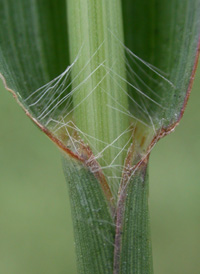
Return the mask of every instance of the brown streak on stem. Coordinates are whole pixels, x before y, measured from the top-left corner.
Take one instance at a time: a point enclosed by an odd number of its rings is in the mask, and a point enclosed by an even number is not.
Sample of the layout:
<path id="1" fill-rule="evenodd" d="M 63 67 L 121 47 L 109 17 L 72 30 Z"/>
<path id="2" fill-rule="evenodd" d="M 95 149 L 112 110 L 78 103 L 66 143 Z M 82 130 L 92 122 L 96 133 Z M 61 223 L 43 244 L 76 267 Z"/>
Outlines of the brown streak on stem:
<path id="1" fill-rule="evenodd" d="M 127 192 L 127 187 L 131 178 L 139 168 L 144 168 L 145 171 L 151 150 L 158 141 L 165 136 L 171 133 L 179 123 L 184 113 L 191 91 L 194 79 L 194 77 L 197 67 L 200 49 L 200 36 L 199 39 L 194 65 L 190 79 L 185 99 L 179 115 L 178 120 L 167 128 L 162 128 L 154 137 L 149 146 L 145 155 L 137 164 L 132 167 L 130 161 L 133 156 L 133 149 L 130 150 L 126 160 L 125 166 L 120 187 L 116 216 L 116 231 L 115 238 L 114 261 L 114 274 L 120 274 L 120 259 L 121 245 L 121 241 L 123 230 L 123 221 L 125 206 Z M 144 143 L 142 138 L 141 145 Z M 136 127 L 135 133 L 137 129 Z"/>
<path id="2" fill-rule="evenodd" d="M 128 156 L 127 156 L 121 182 L 120 187 L 118 202 L 116 216 L 116 226 L 114 256 L 114 265 L 113 274 L 119 274 L 120 272 L 120 263 L 121 245 L 121 241 L 123 233 L 123 223 L 124 219 L 125 205 L 127 194 L 127 188 L 129 184 L 131 178 L 139 168 L 142 170 L 146 171 L 146 169 L 149 157 L 149 154 L 146 154 L 144 158 L 140 161 L 133 167 L 131 165 L 134 154 L 134 145 L 132 145 L 132 147 L 129 151 Z"/>

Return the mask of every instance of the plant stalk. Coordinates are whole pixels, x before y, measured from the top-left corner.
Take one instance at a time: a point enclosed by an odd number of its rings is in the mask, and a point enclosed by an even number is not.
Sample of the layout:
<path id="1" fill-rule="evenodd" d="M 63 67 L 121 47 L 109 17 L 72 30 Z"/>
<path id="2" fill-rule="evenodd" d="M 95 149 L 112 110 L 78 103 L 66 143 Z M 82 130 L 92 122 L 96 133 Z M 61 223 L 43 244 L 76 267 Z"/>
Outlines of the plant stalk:
<path id="1" fill-rule="evenodd" d="M 124 114 L 128 108 L 128 99 L 126 82 L 121 79 L 126 78 L 123 42 L 123 24 L 121 6 L 121 0 L 96 0 L 92 1 L 88 0 L 67 0 L 68 22 L 69 32 L 70 54 L 71 62 L 78 58 L 72 70 L 72 83 L 74 111 L 73 113 L 75 123 L 82 133 L 80 134 L 84 142 L 88 143 L 93 152 L 98 158 L 99 163 L 105 169 L 104 174 L 110 177 L 115 177 L 115 179 L 109 179 L 112 191 L 116 194 L 120 180 L 121 175 L 122 169 L 126 155 L 126 150 L 122 149 L 128 146 L 129 140 L 131 135 L 130 131 L 126 132 L 129 128 L 130 123 L 128 115 Z"/>
<path id="2" fill-rule="evenodd" d="M 148 177 L 146 173 L 146 165 L 128 178 L 126 185 L 117 196 L 119 186 L 123 181 L 125 161 L 127 156 L 127 149 L 130 145 L 131 139 L 130 119 L 126 113 L 128 113 L 128 97 L 126 81 L 126 71 L 125 56 L 123 44 L 123 24 L 120 0 L 75 0 L 67 0 L 70 53 L 71 64 L 76 59 L 72 72 L 73 118 L 78 129 L 78 133 L 85 143 L 90 147 L 105 175 L 116 201 L 116 219 L 110 210 L 108 201 L 103 193 L 98 179 L 93 172 L 82 163 L 70 163 L 70 159 L 64 159 L 64 168 L 69 188 L 72 210 L 72 216 L 74 224 L 76 248 L 78 260 L 78 268 L 80 273 L 106 273 L 110 274 L 143 273 L 152 274 L 151 253 L 149 231 L 148 200 Z"/>
<path id="3" fill-rule="evenodd" d="M 65 155 L 63 158 L 63 167 L 67 184 L 68 186 L 74 230 L 78 273 L 83 274 L 99 274 L 103 273 L 108 274 L 112 274 L 113 272 L 115 225 L 110 210 L 110 208 L 104 194 L 98 181 L 92 173 L 81 163 Z"/>
<path id="4" fill-rule="evenodd" d="M 147 163 L 142 162 L 141 166 L 139 166 L 127 180 L 125 180 L 121 190 L 118 202 L 116 221 L 115 243 L 114 256 L 114 274 L 153 274 L 152 250 L 151 246 L 150 227 L 149 216 L 148 197 L 149 191 L 148 172 Z"/>

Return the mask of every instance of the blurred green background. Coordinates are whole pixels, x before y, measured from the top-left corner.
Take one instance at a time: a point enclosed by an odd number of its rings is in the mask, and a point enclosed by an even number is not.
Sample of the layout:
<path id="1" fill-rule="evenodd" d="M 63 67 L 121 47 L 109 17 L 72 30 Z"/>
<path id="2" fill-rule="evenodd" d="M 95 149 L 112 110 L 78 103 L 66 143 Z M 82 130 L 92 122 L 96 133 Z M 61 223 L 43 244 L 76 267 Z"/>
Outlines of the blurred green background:
<path id="1" fill-rule="evenodd" d="M 3 87 L 0 82 L 0 220 L 0 274 L 76 274 L 73 233 L 68 194 L 62 170 L 60 153 L 50 140 L 42 133 L 38 129 L 26 116 L 9 93 Z M 174 133 L 159 142 L 152 152 L 150 163 L 150 209 L 154 264 L 155 274 L 200 274 L 200 181 L 199 177 L 200 167 L 200 115 L 199 111 L 200 99 L 200 68 L 197 72 L 195 84 L 183 120 Z"/>

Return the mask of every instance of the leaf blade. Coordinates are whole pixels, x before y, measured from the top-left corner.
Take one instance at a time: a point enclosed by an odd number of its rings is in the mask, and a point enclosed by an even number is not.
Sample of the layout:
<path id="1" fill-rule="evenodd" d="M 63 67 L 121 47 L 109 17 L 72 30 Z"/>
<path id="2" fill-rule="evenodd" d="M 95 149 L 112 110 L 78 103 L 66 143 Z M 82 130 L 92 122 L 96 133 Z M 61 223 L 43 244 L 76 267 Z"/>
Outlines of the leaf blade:
<path id="1" fill-rule="evenodd" d="M 173 1 L 159 1 L 155 0 L 149 1 L 134 1 L 124 0 L 123 4 L 125 36 L 126 45 L 137 55 L 146 61 L 168 74 L 165 76 L 172 82 L 175 88 L 168 86 L 166 82 L 162 82 L 162 88 L 160 89 L 151 81 L 146 80 L 150 87 L 158 92 L 161 97 L 160 99 L 154 97 L 146 88 L 145 93 L 162 104 L 167 100 L 166 109 L 163 110 L 149 102 L 147 103 L 154 112 L 150 111 L 158 129 L 163 126 L 167 128 L 180 120 L 180 114 L 186 98 L 191 77 L 198 53 L 198 44 L 200 32 L 200 24 L 198 19 L 200 11 L 200 3 L 198 0 L 186 1 L 188 0 L 181 1 L 177 0 Z M 137 73 L 140 75 L 140 71 L 136 68 Z M 138 39 L 134 39 L 133 32 Z"/>
<path id="2" fill-rule="evenodd" d="M 62 0 L 57 3 L 51 0 L 37 1 L 39 0 L 18 1 L 18 3 L 12 0 L 8 1 L 0 0 L 0 10 L 1 26 L 0 35 L 1 39 L 0 44 L 0 72 L 4 77 L 9 88 L 15 91 L 16 94 L 20 94 L 19 99 L 25 99 L 34 91 L 45 84 L 64 70 L 69 64 L 67 41 L 67 32 L 65 6 L 65 1 Z"/>

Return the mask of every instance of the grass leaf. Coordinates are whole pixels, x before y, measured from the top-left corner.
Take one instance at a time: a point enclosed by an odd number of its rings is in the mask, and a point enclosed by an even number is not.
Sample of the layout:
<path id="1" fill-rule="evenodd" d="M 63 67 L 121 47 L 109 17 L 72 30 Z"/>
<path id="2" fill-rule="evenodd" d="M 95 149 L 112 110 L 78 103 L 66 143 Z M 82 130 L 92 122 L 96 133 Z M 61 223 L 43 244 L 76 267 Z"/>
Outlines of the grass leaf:
<path id="1" fill-rule="evenodd" d="M 42 1 L 36 0 L 18 1 L 10 0 L 8 1 L 0 0 L 0 22 L 1 26 L 0 33 L 0 72 L 5 79 L 8 87 L 14 91 L 18 99 L 24 104 L 26 109 L 30 110 L 29 105 L 25 100 L 30 94 L 63 72 L 69 64 L 68 49 L 68 42 L 65 6 L 65 0 L 62 0 L 57 3 L 52 0 L 46 0 Z M 37 116 L 37 109 L 32 109 L 34 116 Z M 43 101 L 41 107 L 45 107 L 45 101 Z"/>
<path id="2" fill-rule="evenodd" d="M 133 59 L 138 63 L 134 65 L 134 71 L 148 86 L 148 88 L 143 85 L 144 91 L 148 95 L 161 105 L 164 109 L 146 99 L 145 101 L 147 109 L 153 120 L 157 129 L 163 126 L 165 130 L 170 129 L 178 122 L 182 116 L 191 89 L 191 85 L 194 75 L 193 70 L 196 63 L 200 30 L 199 14 L 200 14 L 200 0 L 166 0 L 162 1 L 154 0 L 149 1 L 145 0 L 141 1 L 138 0 L 134 1 L 126 0 L 122 2 L 124 18 L 125 44 L 132 52 L 150 65 L 158 74 L 154 73 L 148 66 L 142 65 L 138 59 Z M 140 95 L 136 97 L 138 101 L 142 100 Z M 151 92 L 156 90 L 156 95 Z"/>

